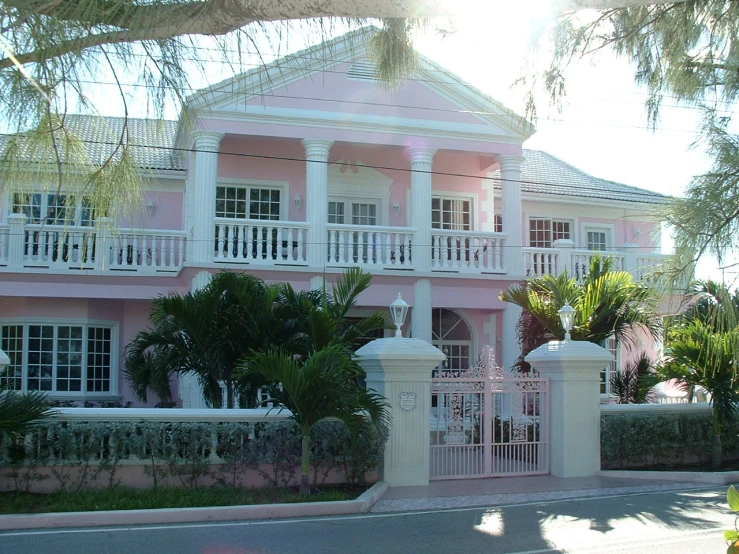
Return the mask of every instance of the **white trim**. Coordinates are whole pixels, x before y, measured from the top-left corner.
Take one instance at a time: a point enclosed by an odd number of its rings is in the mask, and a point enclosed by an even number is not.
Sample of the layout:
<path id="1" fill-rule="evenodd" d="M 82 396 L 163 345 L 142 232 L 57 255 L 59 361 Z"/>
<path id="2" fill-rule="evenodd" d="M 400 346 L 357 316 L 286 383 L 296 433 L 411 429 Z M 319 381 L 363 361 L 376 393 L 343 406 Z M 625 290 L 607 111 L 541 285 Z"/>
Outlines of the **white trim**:
<path id="1" fill-rule="evenodd" d="M 216 179 L 216 188 L 219 186 L 236 186 L 248 188 L 259 188 L 280 190 L 280 213 L 279 215 L 280 221 L 288 221 L 289 219 L 289 183 L 288 181 L 280 181 L 253 179 L 221 178 Z M 212 192 L 216 196 L 216 190 Z M 215 212 L 211 216 L 215 218 Z M 239 218 L 228 218 L 231 219 L 241 219 Z"/>
<path id="2" fill-rule="evenodd" d="M 45 391 L 51 399 L 62 398 L 80 400 L 114 397 L 119 395 L 120 365 L 120 322 L 116 321 L 78 318 L 67 319 L 63 318 L 32 318 L 14 317 L 0 319 L 0 328 L 5 325 L 12 326 L 23 326 L 24 330 L 33 325 L 46 326 L 81 326 L 85 330 L 90 327 L 107 328 L 111 330 L 110 343 L 110 390 L 106 391 L 81 392 L 71 391 Z M 22 368 L 22 391 L 27 391 L 28 367 L 28 335 L 24 331 L 23 344 L 24 362 Z M 84 377 L 82 377 L 82 384 L 86 389 L 87 369 L 87 344 L 88 338 L 84 337 L 83 361 L 84 365 Z M 52 376 L 52 385 L 55 389 L 54 380 L 57 376 Z M 56 351 L 56 342 L 53 347 Z"/>
<path id="3" fill-rule="evenodd" d="M 480 213 L 487 213 L 486 223 L 482 224 L 480 230 L 484 232 L 494 232 L 495 200 L 495 180 L 490 177 L 481 179 L 481 191 L 487 193 L 486 198 L 482 201 L 479 209 Z"/>
<path id="4" fill-rule="evenodd" d="M 377 202 L 377 219 L 379 225 L 388 226 L 390 214 L 390 189 L 394 181 L 378 171 L 359 162 L 347 163 L 348 168 L 343 173 L 341 170 L 344 160 L 339 160 L 329 165 L 327 173 L 327 186 L 329 200 L 341 200 Z M 354 173 L 350 167 L 358 167 L 358 172 Z"/>
<path id="5" fill-rule="evenodd" d="M 480 230 L 478 226 L 479 219 L 478 215 L 479 197 L 478 193 L 474 192 L 449 191 L 445 190 L 439 190 L 433 189 L 431 196 L 432 200 L 435 198 L 446 198 L 458 200 L 468 200 L 471 202 L 470 209 L 470 231 L 478 231 Z M 432 212 L 428 214 L 430 220 L 432 217 Z M 432 225 L 432 234 L 436 229 Z"/>
<path id="6" fill-rule="evenodd" d="M 604 232 L 606 235 L 606 246 L 605 250 L 613 250 L 615 247 L 615 225 L 609 223 L 583 222 L 581 225 L 581 248 L 588 249 L 587 236 L 587 232 Z M 579 244 L 576 240 L 575 244 Z"/>
<path id="7" fill-rule="evenodd" d="M 561 217 L 549 215 L 538 215 L 535 213 L 527 213 L 526 220 L 524 243 L 525 243 L 526 247 L 531 247 L 531 234 L 530 236 L 531 227 L 530 223 L 532 219 L 539 220 L 549 220 L 552 224 L 555 222 L 565 222 L 570 224 L 570 239 L 577 244 L 575 236 L 576 237 L 578 222 L 578 218 L 574 216 L 566 217 Z M 552 234 L 552 245 L 554 242 L 553 234 L 554 230 L 553 227 L 549 230 Z M 554 247 L 550 245 L 550 248 Z"/>
<path id="8" fill-rule="evenodd" d="M 509 144 L 522 146 L 524 138 L 517 136 L 506 136 L 498 134 L 484 125 L 470 124 L 363 114 L 352 114 L 349 120 L 346 113 L 262 106 L 264 107 L 249 107 L 259 109 L 261 113 L 248 113 L 232 111 L 201 111 L 200 116 L 205 119 L 283 126 L 308 127 L 346 131 L 368 132 L 383 135 L 391 134 L 395 135 L 416 136 L 420 134 L 427 138 L 438 138 L 459 141 L 470 141 L 494 144 Z M 497 149 L 494 148 L 480 152 L 498 154 Z M 384 136 L 378 143 L 385 144 L 388 138 Z M 249 131 L 249 126 L 243 126 L 244 131 Z M 285 136 L 276 134 L 273 136 Z"/>

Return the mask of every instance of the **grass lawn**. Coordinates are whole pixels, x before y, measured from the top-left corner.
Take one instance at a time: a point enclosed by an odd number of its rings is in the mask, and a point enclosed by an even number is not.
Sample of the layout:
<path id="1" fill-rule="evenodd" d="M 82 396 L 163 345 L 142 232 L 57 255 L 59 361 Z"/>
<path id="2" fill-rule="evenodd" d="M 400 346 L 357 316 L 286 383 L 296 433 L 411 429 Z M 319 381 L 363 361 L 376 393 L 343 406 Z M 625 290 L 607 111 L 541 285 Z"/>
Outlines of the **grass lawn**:
<path id="1" fill-rule="evenodd" d="M 217 487 L 208 487 L 193 489 L 162 487 L 140 490 L 122 486 L 107 489 L 43 494 L 23 492 L 0 492 L 0 514 L 19 514 L 53 512 L 120 510 L 247 505 L 278 503 L 315 502 L 346 500 L 354 500 L 368 487 L 325 486 L 313 487 L 309 497 L 303 497 L 298 494 L 297 489 L 288 488 L 240 489 Z"/>

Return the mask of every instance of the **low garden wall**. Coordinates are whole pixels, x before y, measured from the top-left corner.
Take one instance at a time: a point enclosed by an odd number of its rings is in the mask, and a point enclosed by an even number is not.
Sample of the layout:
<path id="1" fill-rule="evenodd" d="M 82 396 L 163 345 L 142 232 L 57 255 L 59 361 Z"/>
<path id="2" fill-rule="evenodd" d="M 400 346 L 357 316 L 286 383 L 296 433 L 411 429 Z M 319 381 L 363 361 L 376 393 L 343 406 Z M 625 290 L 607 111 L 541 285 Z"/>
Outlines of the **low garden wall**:
<path id="1" fill-rule="evenodd" d="M 299 482 L 301 444 L 299 430 L 285 412 L 263 410 L 221 410 L 61 408 L 54 417 L 40 425 L 21 442 L 0 444 L 0 490 L 24 490 L 38 492 L 110 487 L 120 484 L 140 488 L 164 485 L 192 487 L 215 485 L 240 487 L 289 486 Z M 366 432 L 353 437 L 342 422 L 325 420 L 314 428 L 311 439 L 311 480 L 316 485 L 327 483 L 362 483 L 376 480 L 385 440 L 368 426 Z"/>
<path id="2" fill-rule="evenodd" d="M 676 468 L 709 463 L 713 438 L 710 404 L 634 404 L 630 405 L 602 405 L 601 410 L 601 469 L 623 469 Z M 739 460 L 739 429 L 735 426 L 722 434 L 723 455 L 726 462 Z"/>

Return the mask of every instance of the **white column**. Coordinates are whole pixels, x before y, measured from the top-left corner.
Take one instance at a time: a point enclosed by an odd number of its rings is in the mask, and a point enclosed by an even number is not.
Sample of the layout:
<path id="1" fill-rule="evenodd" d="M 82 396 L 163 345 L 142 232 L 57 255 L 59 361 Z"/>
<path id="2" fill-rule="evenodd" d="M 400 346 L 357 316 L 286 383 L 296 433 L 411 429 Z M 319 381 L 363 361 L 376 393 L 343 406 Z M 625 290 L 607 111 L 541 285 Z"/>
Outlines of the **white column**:
<path id="1" fill-rule="evenodd" d="M 356 360 L 366 373 L 366 386 L 386 398 L 392 420 L 389 437 L 385 447 L 381 478 L 393 486 L 428 486 L 430 474 L 430 435 L 431 373 L 446 357 L 441 351 L 422 340 L 394 337 L 374 340 L 356 351 Z"/>
<path id="2" fill-rule="evenodd" d="M 7 250 L 6 254 L 8 261 L 9 268 L 22 268 L 24 263 L 25 237 L 25 227 L 27 216 L 23 214 L 12 213 L 7 216 L 7 220 L 9 227 L 6 246 Z"/>
<path id="3" fill-rule="evenodd" d="M 208 408 L 205 402 L 203 392 L 196 376 L 192 373 L 184 374 L 178 373 L 178 394 L 183 409 L 204 409 Z M 191 284 L 191 292 L 194 293 L 206 287 L 209 283 L 213 275 L 208 271 L 199 271 L 193 278 Z"/>
<path id="4" fill-rule="evenodd" d="M 310 267 L 317 270 L 325 267 L 328 256 L 327 222 L 328 218 L 328 181 L 327 164 L 332 141 L 316 139 L 304 139 L 302 143 L 306 153 L 306 220 L 309 225 L 307 240 L 307 260 Z"/>
<path id="5" fill-rule="evenodd" d="M 108 270 L 110 265 L 111 259 L 110 259 L 112 243 L 111 242 L 111 232 L 113 228 L 114 222 L 112 218 L 104 217 L 99 217 L 94 220 L 94 225 L 96 233 L 95 246 L 96 253 L 95 262 L 95 268 L 103 271 Z M 115 250 L 112 254 L 117 257 L 119 255 Z"/>
<path id="6" fill-rule="evenodd" d="M 522 227 L 521 180 L 521 164 L 525 158 L 518 156 L 501 155 L 497 157 L 501 171 L 502 208 L 503 230 L 507 235 L 504 251 L 504 267 L 508 275 L 515 279 L 523 278 L 522 248 L 523 244 Z"/>
<path id="7" fill-rule="evenodd" d="M 219 144 L 225 134 L 215 131 L 202 130 L 192 133 L 193 147 L 196 151 L 193 158 L 194 166 L 189 184 L 194 187 L 194 205 L 192 243 L 190 261 L 203 264 L 212 263 L 214 255 L 214 226 L 218 157 Z"/>
<path id="8" fill-rule="evenodd" d="M 411 166 L 411 225 L 416 231 L 412 247 L 412 255 L 414 268 L 419 272 L 430 272 L 431 266 L 431 226 L 432 172 L 433 158 L 437 150 L 423 147 L 409 147 Z"/>
<path id="9" fill-rule="evenodd" d="M 516 362 L 521 353 L 521 346 L 518 338 L 517 329 L 517 325 L 522 313 L 522 309 L 516 305 L 511 303 L 507 303 L 503 312 L 502 347 L 502 351 L 501 364 L 505 369 L 510 370 Z"/>
<path id="10" fill-rule="evenodd" d="M 572 254 L 575 244 L 571 239 L 557 239 L 552 244 L 553 248 L 559 249 L 559 262 L 557 266 L 557 271 L 556 275 L 558 276 L 566 270 L 570 277 L 576 276 L 574 270 L 573 272 Z"/>
<path id="11" fill-rule="evenodd" d="M 413 338 L 420 339 L 430 344 L 432 341 L 432 295 L 431 284 L 428 279 L 418 279 L 414 285 L 414 298 L 413 307 L 411 313 L 411 334 Z"/>
<path id="12" fill-rule="evenodd" d="M 552 341 L 529 353 L 525 358 L 539 373 L 542 377 L 550 379 L 549 399 L 550 411 L 549 429 L 551 474 L 560 477 L 586 477 L 595 475 L 600 469 L 600 432 L 601 428 L 600 405 L 600 373 L 614 358 L 609 352 L 593 343 L 581 341 Z"/>

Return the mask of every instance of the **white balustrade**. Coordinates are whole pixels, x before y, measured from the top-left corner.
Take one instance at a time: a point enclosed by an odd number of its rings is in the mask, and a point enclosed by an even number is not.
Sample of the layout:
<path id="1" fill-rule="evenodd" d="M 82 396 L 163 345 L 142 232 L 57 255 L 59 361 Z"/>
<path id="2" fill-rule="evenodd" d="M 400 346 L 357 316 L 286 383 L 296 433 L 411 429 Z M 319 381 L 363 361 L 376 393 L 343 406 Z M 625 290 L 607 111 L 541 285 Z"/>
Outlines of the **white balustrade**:
<path id="1" fill-rule="evenodd" d="M 559 275 L 565 266 L 560 259 L 561 253 L 560 249 L 526 247 L 522 249 L 524 275 L 528 277 L 538 277 L 546 274 Z"/>
<path id="2" fill-rule="evenodd" d="M 186 233 L 174 231 L 118 229 L 112 231 L 109 241 L 109 269 L 116 270 L 156 271 L 177 271 L 183 266 L 185 258 L 185 251 Z"/>
<path id="3" fill-rule="evenodd" d="M 95 229 L 91 227 L 59 227 L 34 224 L 24 226 L 23 265 L 27 267 L 44 267 L 62 269 L 93 269 L 95 253 Z"/>
<path id="4" fill-rule="evenodd" d="M 443 269 L 461 271 L 472 271 L 490 273 L 503 273 L 503 251 L 506 235 L 499 233 L 486 233 L 452 230 L 432 230 L 432 249 L 431 264 L 432 270 Z"/>
<path id="5" fill-rule="evenodd" d="M 334 265 L 354 265 L 404 269 L 412 269 L 413 265 L 411 249 L 415 234 L 413 229 L 397 227 L 348 225 L 328 224 L 328 263 Z"/>
<path id="6" fill-rule="evenodd" d="M 611 251 L 572 250 L 572 273 L 578 280 L 583 278 L 589 271 L 590 265 L 594 256 L 600 256 L 603 258 L 609 258 L 613 261 L 612 270 L 617 271 L 625 270 L 625 255 L 619 252 Z"/>
<path id="7" fill-rule="evenodd" d="M 308 225 L 303 223 L 283 221 L 247 220 L 235 220 L 218 218 L 215 224 L 215 261 L 222 262 L 260 264 L 300 264 L 305 265 L 307 245 L 306 240 Z"/>
<path id="8" fill-rule="evenodd" d="M 4 266 L 8 264 L 9 242 L 9 234 L 10 230 L 8 225 L 0 225 L 0 266 Z"/>
<path id="9" fill-rule="evenodd" d="M 635 258 L 635 267 L 632 271 L 636 279 L 641 279 L 653 272 L 661 267 L 665 260 L 665 256 L 660 254 L 637 254 Z"/>

